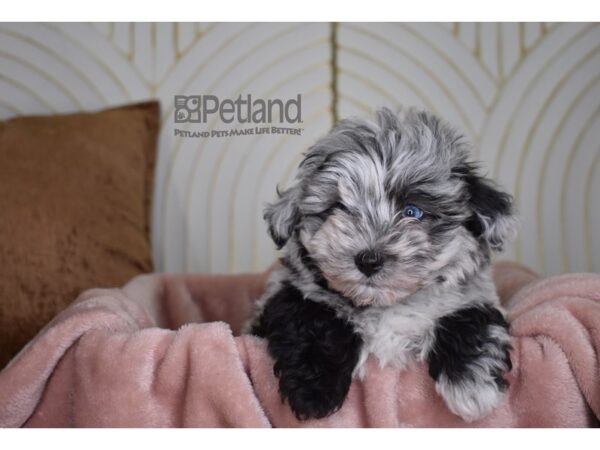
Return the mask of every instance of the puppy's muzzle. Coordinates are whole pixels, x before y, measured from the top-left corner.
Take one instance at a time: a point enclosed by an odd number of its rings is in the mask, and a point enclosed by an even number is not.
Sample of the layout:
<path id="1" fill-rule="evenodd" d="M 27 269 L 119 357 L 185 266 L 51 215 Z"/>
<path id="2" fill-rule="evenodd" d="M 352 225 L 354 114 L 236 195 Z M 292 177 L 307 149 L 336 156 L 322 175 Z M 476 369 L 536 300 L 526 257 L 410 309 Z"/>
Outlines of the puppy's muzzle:
<path id="1" fill-rule="evenodd" d="M 377 251 L 373 250 L 363 250 L 356 255 L 354 260 L 357 267 L 362 273 L 368 277 L 376 273 L 383 267 L 384 261 L 384 255 Z"/>

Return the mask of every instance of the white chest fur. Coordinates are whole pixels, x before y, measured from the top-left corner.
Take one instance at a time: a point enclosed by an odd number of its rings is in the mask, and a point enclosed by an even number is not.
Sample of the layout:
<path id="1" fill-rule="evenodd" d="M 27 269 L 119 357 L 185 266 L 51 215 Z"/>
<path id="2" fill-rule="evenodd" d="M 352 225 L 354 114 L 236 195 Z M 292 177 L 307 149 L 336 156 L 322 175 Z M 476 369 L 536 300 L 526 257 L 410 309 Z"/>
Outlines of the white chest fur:
<path id="1" fill-rule="evenodd" d="M 363 341 L 363 346 L 359 360 L 354 372 L 359 377 L 364 376 L 364 367 L 369 355 L 374 355 L 382 367 L 388 365 L 403 368 L 413 360 L 424 360 L 433 342 L 436 321 L 443 317 L 475 303 L 480 303 L 482 299 L 498 304 L 492 281 L 487 277 L 482 277 L 461 291 L 450 291 L 437 288 L 423 289 L 391 307 L 371 308 L 353 313 L 351 320 Z"/>

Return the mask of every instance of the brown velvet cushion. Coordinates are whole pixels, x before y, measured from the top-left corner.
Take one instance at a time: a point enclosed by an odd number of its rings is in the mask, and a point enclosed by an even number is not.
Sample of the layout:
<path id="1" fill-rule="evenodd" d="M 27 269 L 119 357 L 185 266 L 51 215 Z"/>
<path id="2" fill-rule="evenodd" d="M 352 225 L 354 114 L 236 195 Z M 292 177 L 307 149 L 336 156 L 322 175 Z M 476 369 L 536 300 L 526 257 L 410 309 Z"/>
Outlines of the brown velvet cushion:
<path id="1" fill-rule="evenodd" d="M 119 286 L 135 275 L 153 270 L 149 239 L 149 226 L 156 144 L 159 124 L 159 106 L 156 101 L 98 112 L 55 116 L 20 117 L 0 123 L 0 368 L 4 366 L 50 319 L 72 302 L 81 291 L 93 287 L 108 287 Z"/>

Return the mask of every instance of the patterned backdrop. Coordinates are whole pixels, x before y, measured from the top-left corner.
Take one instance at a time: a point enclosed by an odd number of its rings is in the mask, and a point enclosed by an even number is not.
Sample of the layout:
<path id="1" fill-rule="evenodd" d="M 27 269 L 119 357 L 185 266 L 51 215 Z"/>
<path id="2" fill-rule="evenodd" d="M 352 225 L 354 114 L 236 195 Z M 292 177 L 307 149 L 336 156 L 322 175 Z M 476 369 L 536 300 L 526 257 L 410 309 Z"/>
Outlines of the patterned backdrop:
<path id="1" fill-rule="evenodd" d="M 289 183 L 303 151 L 339 118 L 354 114 L 365 115 L 378 106 L 417 105 L 433 110 L 465 130 L 476 145 L 477 157 L 483 161 L 488 173 L 515 195 L 522 221 L 520 237 L 505 255 L 548 274 L 570 271 L 600 271 L 600 24 L 485 23 L 403 24 L 241 24 L 104 23 L 100 24 L 0 24 L 0 119 L 22 114 L 88 110 L 150 98 L 160 98 L 164 110 L 156 179 L 153 218 L 153 249 L 159 271 L 246 271 L 264 268 L 277 255 L 262 222 L 262 205 L 274 196 L 275 186 Z M 174 138 L 173 95 L 209 94 L 232 98 L 250 92 L 254 98 L 290 98 L 302 93 L 302 136 L 268 135 L 213 139 Z"/>

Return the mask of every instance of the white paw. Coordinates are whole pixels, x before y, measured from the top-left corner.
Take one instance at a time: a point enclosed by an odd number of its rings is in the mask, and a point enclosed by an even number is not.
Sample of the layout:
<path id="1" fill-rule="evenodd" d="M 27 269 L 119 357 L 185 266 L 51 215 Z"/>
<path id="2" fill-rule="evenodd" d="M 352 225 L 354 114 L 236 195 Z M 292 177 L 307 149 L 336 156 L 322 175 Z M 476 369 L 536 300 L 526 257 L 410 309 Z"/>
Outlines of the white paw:
<path id="1" fill-rule="evenodd" d="M 503 393 L 494 381 L 475 381 L 467 379 L 453 382 L 449 381 L 447 377 L 442 375 L 436 383 L 436 391 L 444 400 L 450 411 L 466 420 L 464 421 L 471 422 L 483 418 L 492 412 L 503 400 Z"/>

